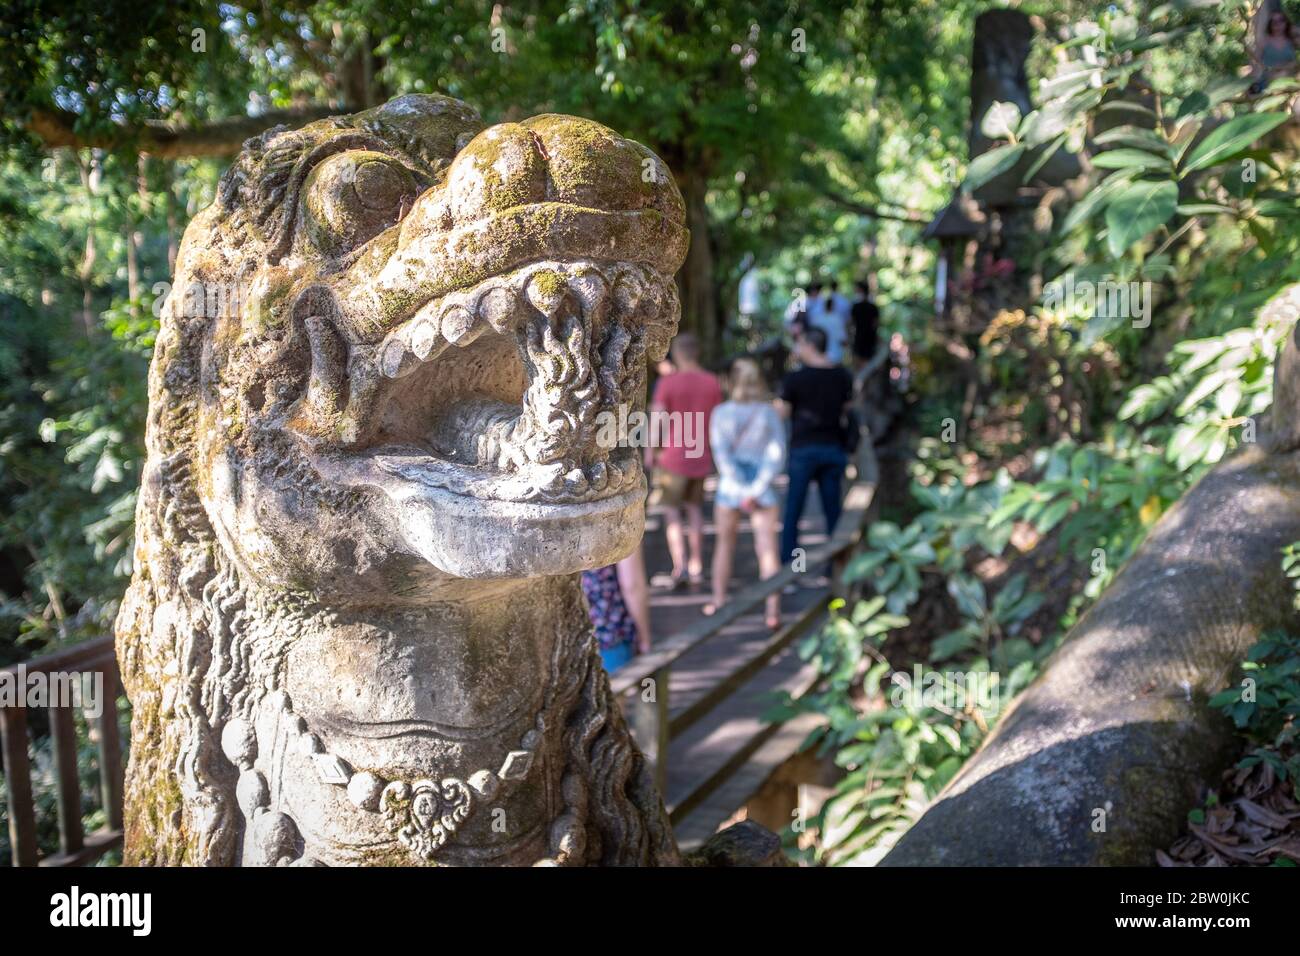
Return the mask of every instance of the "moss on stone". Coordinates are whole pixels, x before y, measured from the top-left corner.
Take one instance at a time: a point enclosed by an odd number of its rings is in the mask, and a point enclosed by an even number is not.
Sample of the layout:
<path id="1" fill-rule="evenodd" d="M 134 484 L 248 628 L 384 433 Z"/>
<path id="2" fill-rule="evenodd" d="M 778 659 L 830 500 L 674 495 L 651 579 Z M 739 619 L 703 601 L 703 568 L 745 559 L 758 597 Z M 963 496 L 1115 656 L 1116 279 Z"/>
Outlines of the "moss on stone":
<path id="1" fill-rule="evenodd" d="M 563 277 L 553 270 L 543 270 L 536 273 L 532 279 L 540 293 L 547 297 L 557 297 L 563 294 L 566 288 L 566 284 Z"/>

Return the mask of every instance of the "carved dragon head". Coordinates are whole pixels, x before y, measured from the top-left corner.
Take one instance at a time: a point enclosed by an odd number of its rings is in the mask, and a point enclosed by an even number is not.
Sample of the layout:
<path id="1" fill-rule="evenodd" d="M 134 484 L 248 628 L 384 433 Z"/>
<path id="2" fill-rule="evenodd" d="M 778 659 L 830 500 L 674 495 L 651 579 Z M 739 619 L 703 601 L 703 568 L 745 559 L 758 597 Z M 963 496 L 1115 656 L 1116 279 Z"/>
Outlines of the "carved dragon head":
<path id="1" fill-rule="evenodd" d="M 345 611 L 363 636 L 370 608 L 387 622 L 357 643 L 383 647 L 397 614 L 453 626 L 443 603 L 479 593 L 485 579 L 533 579 L 608 563 L 625 555 L 641 537 L 645 481 L 635 449 L 610 446 L 602 414 L 643 405 L 646 362 L 663 356 L 679 316 L 672 275 L 686 256 L 682 199 L 663 163 L 645 148 L 591 121 L 551 114 L 485 128 L 474 110 L 447 97 L 409 94 L 370 110 L 252 139 L 221 182 L 216 200 L 186 230 L 151 364 L 148 452 L 137 515 L 136 569 L 118 621 L 119 660 L 134 709 L 127 851 L 134 862 L 236 862 L 247 822 L 272 830 L 289 818 L 265 810 L 273 736 L 287 732 L 317 746 L 284 695 L 287 648 L 313 627 Z M 444 687 L 454 711 L 457 667 L 492 675 L 461 708 L 487 727 L 492 704 L 540 707 L 539 728 L 501 770 L 505 777 L 562 749 L 589 771 L 630 782 L 648 779 L 610 705 L 594 652 L 575 630 L 580 604 L 563 611 L 569 638 L 510 639 L 513 609 L 502 609 L 493 655 L 522 654 L 518 680 L 446 648 Z M 441 731 L 427 698 L 379 682 L 373 692 L 421 719 L 421 754 L 450 762 L 500 759 L 491 743 L 457 742 Z M 520 799 L 544 822 L 564 770 L 556 763 Z M 403 755 L 374 756 L 385 744 L 354 740 L 350 758 L 397 776 Z M 658 795 L 637 781 L 633 798 L 611 783 L 606 818 L 628 818 L 629 798 L 657 807 Z M 323 816 L 355 821 L 339 788 Z M 583 800 L 562 815 L 569 834 L 589 816 Z M 372 794 L 359 794 L 357 806 L 374 813 Z M 340 788 L 352 778 L 345 771 L 326 780 Z"/>
<path id="2" fill-rule="evenodd" d="M 230 550 L 259 578 L 309 590 L 404 594 L 447 577 L 514 577 L 569 572 L 622 557 L 639 538 L 644 488 L 637 453 L 598 442 L 601 413 L 643 402 L 646 358 L 664 354 L 679 312 L 672 278 L 687 244 L 681 198 L 666 169 L 650 151 L 591 121 L 552 114 L 484 129 L 476 113 L 456 100 L 409 94 L 374 110 L 255 139 L 221 185 L 219 200 L 190 226 L 178 260 L 175 307 L 181 322 L 205 321 L 196 448 L 204 507 Z"/>

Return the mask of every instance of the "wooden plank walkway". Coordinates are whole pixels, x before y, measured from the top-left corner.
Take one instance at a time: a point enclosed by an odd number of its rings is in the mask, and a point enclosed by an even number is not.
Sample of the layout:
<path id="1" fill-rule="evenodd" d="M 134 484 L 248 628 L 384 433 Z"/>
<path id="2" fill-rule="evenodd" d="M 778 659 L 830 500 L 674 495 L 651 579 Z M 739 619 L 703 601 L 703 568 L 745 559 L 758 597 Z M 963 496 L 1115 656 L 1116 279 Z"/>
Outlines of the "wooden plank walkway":
<path id="1" fill-rule="evenodd" d="M 788 729 L 766 725 L 761 716 L 772 706 L 779 691 L 801 694 L 815 679 L 814 669 L 797 658 L 798 640 L 770 655 L 774 634 L 764 625 L 761 605 L 686 652 L 673 663 L 669 677 L 668 710 L 673 736 L 668 748 L 665 802 L 684 848 L 688 849 L 703 841 L 747 800 L 779 765 L 795 752 L 809 730 L 806 721 Z M 698 622 L 711 595 L 707 581 L 700 587 L 675 592 L 651 589 L 651 613 L 654 642 L 658 643 Z M 830 591 L 825 587 L 800 587 L 796 594 L 782 596 L 782 627 L 815 625 Z M 743 521 L 738 538 L 731 594 L 759 579 L 750 523 Z M 660 517 L 650 514 L 643 544 L 648 574 L 667 573 L 671 567 Z M 800 546 L 810 549 L 827 541 L 820 504 L 809 504 L 800 525 Z M 712 521 L 713 481 L 706 486 L 705 567 L 708 578 L 715 542 L 715 528 Z M 711 699 L 740 671 L 749 671 L 722 700 Z M 778 488 L 784 497 L 784 477 Z M 810 582 L 818 571 L 810 568 Z"/>

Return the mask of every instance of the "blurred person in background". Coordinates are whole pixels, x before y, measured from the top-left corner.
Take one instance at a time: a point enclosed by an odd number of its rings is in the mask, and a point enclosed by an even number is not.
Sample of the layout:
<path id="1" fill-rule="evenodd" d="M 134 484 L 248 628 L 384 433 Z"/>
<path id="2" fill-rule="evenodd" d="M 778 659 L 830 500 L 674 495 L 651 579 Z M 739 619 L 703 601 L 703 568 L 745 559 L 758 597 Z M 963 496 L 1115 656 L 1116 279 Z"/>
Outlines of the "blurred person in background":
<path id="1" fill-rule="evenodd" d="M 786 451 L 785 426 L 773 403 L 758 365 L 750 359 L 738 359 L 731 369 L 729 399 L 714 410 L 710 430 L 710 443 L 719 478 L 714 510 L 716 538 L 712 572 L 712 602 L 704 606 L 704 614 L 712 614 L 725 603 L 742 513 L 750 516 L 753 528 L 754 542 L 761 578 L 768 579 L 780 570 L 777 536 L 778 497 L 773 485 L 784 464 Z M 768 597 L 764 621 L 771 630 L 780 627 L 780 593 Z"/>
<path id="2" fill-rule="evenodd" d="M 851 307 L 852 348 L 853 365 L 856 371 L 867 365 L 876 353 L 879 343 L 880 310 L 872 299 L 869 282 L 863 279 L 856 284 L 858 297 Z"/>
<path id="3" fill-rule="evenodd" d="M 827 341 L 825 352 L 827 358 L 834 364 L 842 364 L 848 337 L 852 306 L 848 299 L 837 291 L 836 282 L 832 279 L 819 285 L 821 291 L 810 298 L 808 306 L 808 321 L 811 326 L 819 328 L 825 333 Z"/>
<path id="4" fill-rule="evenodd" d="M 652 469 L 654 488 L 652 501 L 663 513 L 668 548 L 673 569 L 666 580 L 659 578 L 653 583 L 677 589 L 688 583 L 699 584 L 703 582 L 703 517 L 704 481 L 714 470 L 708 445 L 709 421 L 713 410 L 723 399 L 718 378 L 699 365 L 700 350 L 698 340 L 688 332 L 674 338 L 670 351 L 675 372 L 657 380 L 651 402 L 651 416 L 667 422 L 667 434 L 658 450 L 647 446 L 647 463 Z"/>
<path id="5" fill-rule="evenodd" d="M 1254 65 L 1254 82 L 1251 87 L 1251 92 L 1257 94 L 1263 92 L 1273 80 L 1292 75 L 1296 72 L 1297 38 L 1294 26 L 1282 10 L 1274 9 L 1267 15 L 1262 33 L 1258 35 L 1250 55 Z"/>
<path id="6" fill-rule="evenodd" d="M 791 423 L 788 470 L 789 480 L 783 522 L 781 545 L 782 561 L 793 562 L 798 544 L 798 526 L 811 484 L 817 485 L 829 537 L 833 533 L 841 511 L 842 480 L 847 463 L 845 417 L 853 390 L 852 377 L 846 368 L 830 360 L 826 353 L 826 336 L 823 330 L 814 326 L 796 343 L 795 354 L 801 365 L 782 379 L 778 398 Z"/>
<path id="7" fill-rule="evenodd" d="M 646 653 L 650 647 L 649 605 L 640 545 L 632 554 L 614 565 L 582 571 L 581 583 L 599 652 L 606 671 L 612 674 L 634 658 L 637 653 Z"/>

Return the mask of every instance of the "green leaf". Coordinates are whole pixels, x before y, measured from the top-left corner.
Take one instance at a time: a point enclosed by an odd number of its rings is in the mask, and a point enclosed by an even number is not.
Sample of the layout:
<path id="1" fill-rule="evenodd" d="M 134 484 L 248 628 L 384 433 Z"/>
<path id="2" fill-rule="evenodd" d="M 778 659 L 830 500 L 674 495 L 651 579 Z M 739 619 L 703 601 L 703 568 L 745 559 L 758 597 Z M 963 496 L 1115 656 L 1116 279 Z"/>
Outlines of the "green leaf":
<path id="1" fill-rule="evenodd" d="M 1180 121 L 1194 114 L 1207 110 L 1210 106 L 1210 99 L 1204 91 L 1196 91 L 1183 99 L 1174 117 L 1175 121 Z"/>
<path id="2" fill-rule="evenodd" d="M 1041 149 L 1039 155 L 1026 171 L 1022 180 L 1027 183 L 1046 165 L 1064 144 L 1067 138 L 1066 134 L 1061 134 L 1051 143 Z"/>
<path id="3" fill-rule="evenodd" d="M 1169 170 L 1171 166 L 1169 159 L 1154 154 L 1143 149 L 1129 148 L 1119 148 L 1100 153 L 1092 158 L 1093 165 L 1099 168 L 1114 169 Z"/>
<path id="4" fill-rule="evenodd" d="M 1182 175 L 1212 166 L 1230 157 L 1251 144 L 1289 119 L 1289 113 L 1254 113 L 1234 118 L 1211 132 L 1191 153 L 1183 164 Z"/>
<path id="5" fill-rule="evenodd" d="M 1179 416 L 1185 416 L 1189 411 L 1231 379 L 1237 378 L 1240 374 L 1240 369 L 1216 369 L 1200 380 L 1177 407 L 1176 412 Z"/>
<path id="6" fill-rule="evenodd" d="M 1008 139 L 1013 138 L 1021 122 L 1022 114 L 1019 106 L 1012 102 L 996 101 L 987 110 L 980 123 L 980 130 L 983 135 L 991 139 Z"/>
<path id="7" fill-rule="evenodd" d="M 1107 239 L 1109 250 L 1114 258 L 1119 258 L 1135 243 L 1166 223 L 1175 213 L 1178 196 L 1178 187 L 1172 180 L 1166 180 L 1157 182 L 1142 180 L 1130 184 L 1111 200 L 1106 211 L 1106 220 L 1109 231 Z"/>
<path id="8" fill-rule="evenodd" d="M 1177 205 L 1178 214 L 1189 217 L 1203 215 L 1235 214 L 1236 210 L 1231 206 L 1215 203 L 1190 203 Z"/>
<path id="9" fill-rule="evenodd" d="M 1061 225 L 1062 234 L 1068 233 L 1087 220 L 1090 216 L 1104 207 L 1134 176 L 1134 171 L 1121 171 L 1112 174 L 1090 190 L 1070 211 Z"/>
<path id="10" fill-rule="evenodd" d="M 1258 243 L 1262 251 L 1267 255 L 1272 255 L 1275 247 L 1275 237 L 1259 219 L 1248 219 L 1245 224 L 1248 230 Z"/>
<path id="11" fill-rule="evenodd" d="M 1275 198 L 1269 198 L 1254 203 L 1253 208 L 1258 215 L 1271 218 L 1292 217 L 1300 214 L 1300 209 L 1294 199 L 1287 200 Z"/>
<path id="12" fill-rule="evenodd" d="M 995 148 L 984 153 L 974 159 L 969 165 L 964 185 L 965 190 L 969 192 L 977 190 L 1014 166 L 1025 152 L 1025 146 L 1021 144 L 1013 144 Z"/>
<path id="13" fill-rule="evenodd" d="M 1099 145 L 1116 145 L 1132 147 L 1165 156 L 1170 156 L 1171 144 L 1154 130 L 1129 125 L 1125 125 L 1103 132 L 1093 139 Z"/>
<path id="14" fill-rule="evenodd" d="M 969 631 L 962 629 L 944 635 L 931 643 L 930 661 L 942 661 L 974 646 L 975 638 Z"/>
<path id="15" fill-rule="evenodd" d="M 1216 709 L 1220 709 L 1234 705 L 1240 700 L 1241 692 L 1239 688 L 1232 688 L 1218 693 L 1211 697 L 1208 702 L 1208 706 Z"/>
<path id="16" fill-rule="evenodd" d="M 935 724 L 933 727 L 934 732 L 945 741 L 954 752 L 960 753 L 962 750 L 962 744 L 960 736 L 954 728 L 946 724 Z"/>
<path id="17" fill-rule="evenodd" d="M 1069 498 L 1063 498 L 1052 503 L 1042 514 L 1036 524 L 1037 531 L 1044 534 L 1048 532 L 1060 522 L 1070 510 L 1072 503 Z"/>
<path id="18" fill-rule="evenodd" d="M 1097 111 L 1098 115 L 1110 112 L 1119 112 L 1132 113 L 1149 118 L 1153 121 L 1157 119 L 1156 113 L 1149 107 L 1135 101 L 1117 99 L 1108 102 L 1099 107 Z"/>

